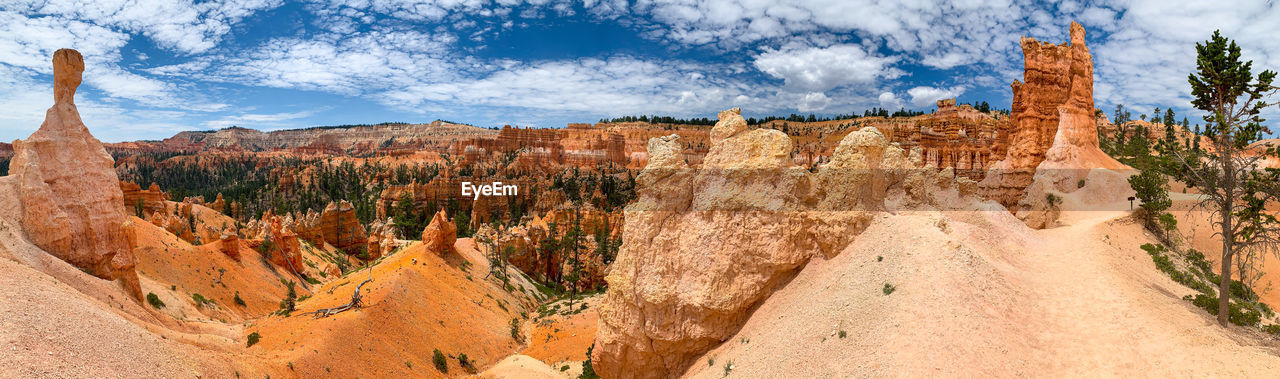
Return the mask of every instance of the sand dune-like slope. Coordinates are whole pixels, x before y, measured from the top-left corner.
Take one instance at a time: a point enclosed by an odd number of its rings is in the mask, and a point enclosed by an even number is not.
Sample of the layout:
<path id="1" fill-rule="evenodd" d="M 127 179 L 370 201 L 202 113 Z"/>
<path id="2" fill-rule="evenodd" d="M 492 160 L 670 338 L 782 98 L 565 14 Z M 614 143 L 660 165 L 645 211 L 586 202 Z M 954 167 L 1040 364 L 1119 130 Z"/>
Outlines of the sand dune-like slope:
<path id="1" fill-rule="evenodd" d="M 1178 229 L 1188 246 L 1203 253 L 1216 269 L 1220 270 L 1219 264 L 1221 253 L 1221 239 L 1214 235 L 1218 227 L 1211 223 L 1213 215 L 1206 209 L 1195 205 L 1201 201 L 1202 196 L 1194 193 L 1187 194 L 1171 192 L 1170 197 L 1173 202 L 1169 212 L 1178 219 Z M 1262 301 L 1274 309 L 1280 306 L 1280 257 L 1273 254 L 1259 254 L 1257 265 L 1261 270 L 1261 276 L 1255 280 L 1254 289 Z M 1238 275 L 1232 277 L 1239 281 Z"/>
<path id="2" fill-rule="evenodd" d="M 232 322 L 264 315 L 278 309 L 280 300 L 286 296 L 287 288 L 282 280 L 298 282 L 296 277 L 269 263 L 256 251 L 246 246 L 239 247 L 241 258 L 238 262 L 220 251 L 218 241 L 198 246 L 194 246 L 159 227 L 138 218 L 133 218 L 138 246 L 135 250 L 138 271 L 143 279 L 143 293 L 155 293 L 166 305 L 163 310 L 178 319 L 209 319 Z M 197 306 L 192 297 L 197 294 L 214 302 Z M 246 305 L 240 306 L 234 300 L 237 294 Z M 299 293 L 305 295 L 307 291 L 298 286 Z"/>
<path id="3" fill-rule="evenodd" d="M 1002 212 L 958 212 L 882 215 L 851 245 L 831 260 L 815 260 L 760 306 L 736 336 L 700 358 L 684 375 L 691 377 L 721 377 L 726 374 L 765 377 L 924 376 L 1086 376 L 1102 372 L 1125 376 L 1249 376 L 1280 371 L 1275 344 L 1220 329 L 1211 317 L 1179 298 L 1192 292 L 1156 270 L 1149 256 L 1137 247 L 1149 240 L 1123 211 L 1064 212 L 1063 227 L 1037 231 L 1025 228 L 1013 216 Z M 886 296 L 885 284 L 895 288 Z"/>
<path id="4" fill-rule="evenodd" d="M 485 279 L 487 265 L 469 239 L 461 239 L 456 246 L 459 253 L 449 253 L 443 258 L 415 243 L 374 263 L 371 275 L 374 280 L 362 288 L 364 308 L 318 319 L 302 313 L 349 303 L 353 289 L 370 277 L 370 270 L 360 270 L 317 288 L 314 296 L 298 303 L 298 311 L 289 317 L 269 316 L 246 327 L 245 333 L 259 333 L 262 341 L 248 350 L 287 369 L 288 374 L 303 377 L 349 376 L 376 377 L 438 377 L 447 375 L 432 367 L 433 350 L 438 349 L 448 357 L 448 375 L 454 376 L 468 373 L 455 357 L 465 353 L 479 371 L 518 351 L 521 346 L 512 336 L 509 322 L 530 311 L 535 303 L 532 285 L 514 277 L 510 291 L 493 278 Z"/>

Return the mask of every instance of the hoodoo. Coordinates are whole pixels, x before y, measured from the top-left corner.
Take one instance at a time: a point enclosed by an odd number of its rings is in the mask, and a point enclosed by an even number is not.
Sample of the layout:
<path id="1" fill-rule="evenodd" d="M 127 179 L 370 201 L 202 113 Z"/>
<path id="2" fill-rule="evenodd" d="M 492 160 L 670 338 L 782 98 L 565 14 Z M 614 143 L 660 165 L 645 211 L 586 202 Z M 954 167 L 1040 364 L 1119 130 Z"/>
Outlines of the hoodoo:
<path id="1" fill-rule="evenodd" d="M 1024 55 L 1024 81 L 1013 82 L 1012 124 L 1007 153 L 1004 159 L 992 165 L 981 185 L 983 195 L 998 202 L 1015 211 L 1018 203 L 1025 197 L 1026 189 L 1031 186 L 1037 168 L 1044 160 L 1064 124 L 1069 130 L 1066 136 L 1083 145 L 1098 147 L 1096 131 L 1093 126 L 1093 68 L 1092 59 L 1085 41 L 1085 31 L 1080 24 L 1072 22 L 1070 29 L 1071 41 L 1061 45 L 1040 42 L 1033 38 L 1022 37 L 1021 44 Z M 1075 123 L 1087 123 L 1087 128 L 1079 128 Z"/>
<path id="2" fill-rule="evenodd" d="M 10 169 L 17 182 L 22 208 L 22 225 L 30 241 L 53 255 L 103 279 L 120 280 L 128 292 L 141 299 L 141 291 L 134 267 L 135 260 L 128 240 L 120 181 L 113 167 L 114 162 L 99 140 L 93 137 L 82 121 L 74 102 L 74 96 L 84 70 L 84 62 L 80 53 L 71 49 L 60 49 L 53 55 L 54 93 L 55 103 L 47 112 L 45 121 L 28 139 L 14 141 L 15 154 Z"/>
<path id="3" fill-rule="evenodd" d="M 1091 175 L 1098 175 L 1094 181 L 1116 182 L 1124 180 L 1114 170 L 1128 168 L 1100 150 L 1094 112 L 1092 58 L 1085 41 L 1085 29 L 1073 21 L 1070 27 L 1070 42 L 1065 44 L 1042 43 L 1033 38 L 1023 37 L 1021 43 L 1024 54 L 1024 81 L 1013 82 L 1012 124 L 1007 157 L 993 165 L 980 185 L 984 196 L 997 201 L 1011 210 L 1032 227 L 1043 228 L 1053 223 L 1056 205 L 1048 204 L 1047 195 L 1052 192 L 1069 193 L 1079 190 Z"/>

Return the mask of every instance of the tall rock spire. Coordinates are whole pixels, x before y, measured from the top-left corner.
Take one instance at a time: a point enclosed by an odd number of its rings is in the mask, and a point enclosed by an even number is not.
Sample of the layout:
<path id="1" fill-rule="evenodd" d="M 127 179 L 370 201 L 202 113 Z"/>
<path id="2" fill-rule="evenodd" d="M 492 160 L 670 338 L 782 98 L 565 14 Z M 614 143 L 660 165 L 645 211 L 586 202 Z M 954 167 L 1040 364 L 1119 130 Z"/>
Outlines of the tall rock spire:
<path id="1" fill-rule="evenodd" d="M 93 137 L 82 121 L 73 100 L 85 67 L 82 55 L 73 49 L 59 49 L 53 57 L 55 103 L 47 112 L 45 122 L 28 139 L 14 141 L 15 154 L 9 171 L 17 178 L 23 208 L 22 225 L 30 241 L 51 254 L 100 278 L 121 281 L 127 291 L 137 298 L 141 297 L 127 221 L 123 208 L 123 195 L 112 159 L 99 140 Z"/>

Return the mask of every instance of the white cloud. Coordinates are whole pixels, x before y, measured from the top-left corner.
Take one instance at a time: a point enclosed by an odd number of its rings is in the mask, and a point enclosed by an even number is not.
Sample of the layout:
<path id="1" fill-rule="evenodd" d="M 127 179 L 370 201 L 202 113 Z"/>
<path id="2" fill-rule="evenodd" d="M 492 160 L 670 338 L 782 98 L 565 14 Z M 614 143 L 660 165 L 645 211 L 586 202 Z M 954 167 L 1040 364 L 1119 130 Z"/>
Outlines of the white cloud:
<path id="1" fill-rule="evenodd" d="M 220 1 L 160 0 L 139 1 L 127 0 L 97 0 L 89 2 L 72 0 L 59 0 L 37 1 L 33 0 L 7 6 L 11 10 L 30 14 L 53 15 L 61 18 L 82 21 L 118 30 L 140 33 L 162 46 L 186 53 L 199 53 L 211 49 L 230 31 L 232 26 L 255 12 L 279 6 L 282 2 L 278 0 L 226 0 Z"/>
<path id="2" fill-rule="evenodd" d="M 1104 39 L 1091 36 L 1089 40 L 1095 66 L 1095 93 L 1096 105 L 1110 113 L 1116 104 L 1123 104 L 1137 112 L 1148 113 L 1155 107 L 1173 107 L 1180 117 L 1189 113 L 1191 123 L 1201 122 L 1198 117 L 1201 113 L 1190 106 L 1190 90 L 1186 76 L 1195 70 L 1195 44 L 1206 40 L 1219 28 L 1224 36 L 1233 39 L 1241 46 L 1244 60 L 1253 60 L 1255 74 L 1263 69 L 1280 70 L 1280 47 L 1274 40 L 1276 25 L 1280 25 L 1280 7 L 1264 2 L 1234 2 L 1229 5 L 1200 2 L 1139 0 L 1129 3 L 1109 35 Z"/>
<path id="3" fill-rule="evenodd" d="M 552 111 L 605 112 L 624 114 L 646 114 L 653 113 L 686 114 L 692 111 L 727 106 L 731 97 L 756 92 L 744 84 L 709 78 L 722 75 L 707 75 L 704 67 L 680 63 L 643 60 L 625 56 L 601 59 L 585 59 L 518 64 L 467 79 L 414 86 L 388 92 L 386 96 L 390 102 L 409 108 L 432 103 L 475 104 L 494 106 L 538 109 Z"/>
<path id="4" fill-rule="evenodd" d="M 805 95 L 797 106 L 797 110 L 801 112 L 812 112 L 821 111 L 827 108 L 831 104 L 832 100 L 824 94 L 820 92 L 812 92 Z"/>
<path id="5" fill-rule="evenodd" d="M 903 100 L 898 97 L 898 96 L 891 92 L 885 92 L 878 95 L 878 100 L 881 108 L 888 109 L 900 108 L 903 104 Z"/>
<path id="6" fill-rule="evenodd" d="M 935 105 L 937 100 L 955 98 L 964 92 L 965 88 L 962 86 L 958 86 L 950 88 L 939 88 L 924 86 L 918 86 L 908 90 L 907 93 L 911 98 L 911 104 L 916 107 L 921 108 Z"/>
<path id="7" fill-rule="evenodd" d="M 214 120 L 203 122 L 202 125 L 208 128 L 216 129 L 220 129 L 232 126 L 239 126 L 257 129 L 267 129 L 280 126 L 287 125 L 284 121 L 294 120 L 309 117 L 318 112 L 318 110 L 308 110 L 306 111 L 277 113 L 265 114 L 257 114 L 247 113 L 224 117 Z"/>
<path id="8" fill-rule="evenodd" d="M 903 75 L 902 71 L 891 66 L 897 59 L 870 55 L 859 45 L 836 45 L 827 47 L 791 47 L 779 50 L 769 50 L 759 55 L 754 62 L 756 68 L 776 78 L 783 78 L 786 88 L 799 91 L 820 92 L 847 85 L 862 84 L 874 84 L 877 79 L 892 79 Z"/>

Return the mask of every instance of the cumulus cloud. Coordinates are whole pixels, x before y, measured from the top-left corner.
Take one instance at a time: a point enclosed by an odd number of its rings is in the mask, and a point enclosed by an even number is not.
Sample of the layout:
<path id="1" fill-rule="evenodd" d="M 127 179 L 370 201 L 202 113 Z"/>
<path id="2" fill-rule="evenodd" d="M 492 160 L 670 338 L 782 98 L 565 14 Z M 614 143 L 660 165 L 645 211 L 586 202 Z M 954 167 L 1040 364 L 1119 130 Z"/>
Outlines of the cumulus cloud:
<path id="1" fill-rule="evenodd" d="M 891 66 L 898 59 L 887 57 L 879 57 L 868 54 L 863 47 L 856 45 L 836 45 L 827 47 L 792 47 L 764 52 L 755 59 L 754 66 L 761 71 L 773 77 L 783 79 L 786 87 L 795 91 L 820 92 L 847 85 L 864 84 L 872 84 L 879 79 L 893 79 L 903 75 L 902 71 Z"/>
<path id="2" fill-rule="evenodd" d="M 936 104 L 936 100 L 955 98 L 962 94 L 965 90 L 963 86 L 959 86 L 948 88 L 939 88 L 924 86 L 918 86 L 908 90 L 907 93 L 911 98 L 910 103 L 914 106 L 919 108 L 928 107 Z"/>
<path id="3" fill-rule="evenodd" d="M 888 109 L 900 108 L 903 104 L 903 100 L 898 97 L 898 96 L 891 92 L 885 92 L 878 95 L 878 100 L 881 108 Z"/>
<path id="4" fill-rule="evenodd" d="M 831 99 L 821 92 L 812 92 L 804 95 L 801 102 L 797 105 L 797 109 L 801 112 L 813 112 L 825 110 L 831 102 Z"/>

